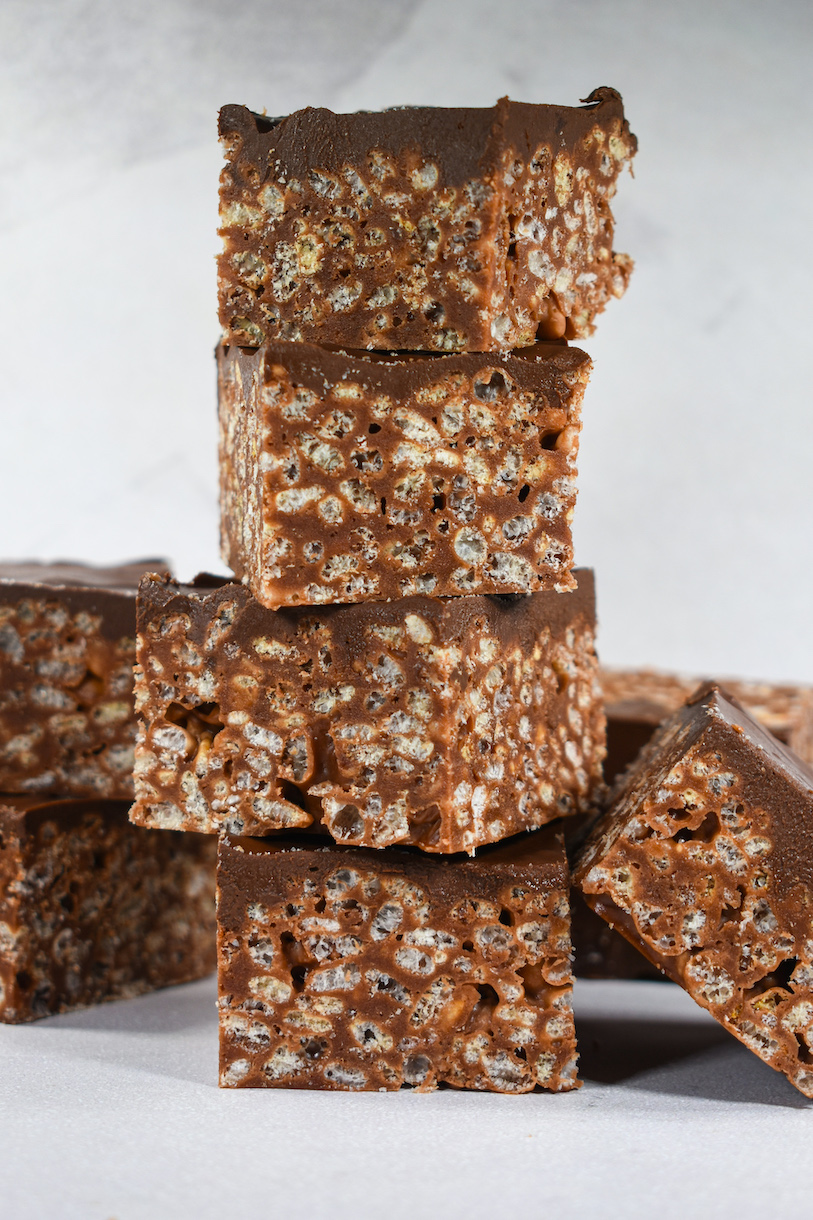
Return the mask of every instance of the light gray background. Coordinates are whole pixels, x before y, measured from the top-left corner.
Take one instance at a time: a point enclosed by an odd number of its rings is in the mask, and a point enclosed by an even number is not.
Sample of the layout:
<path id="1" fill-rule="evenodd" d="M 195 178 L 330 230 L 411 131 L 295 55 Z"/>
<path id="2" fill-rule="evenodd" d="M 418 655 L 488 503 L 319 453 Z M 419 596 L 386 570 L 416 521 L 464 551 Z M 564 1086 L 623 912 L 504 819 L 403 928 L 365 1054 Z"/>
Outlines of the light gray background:
<path id="1" fill-rule="evenodd" d="M 574 104 L 599 83 L 618 86 L 641 144 L 633 179 L 623 179 L 616 205 L 617 245 L 638 260 L 628 297 L 611 305 L 587 347 L 596 362 L 584 414 L 576 556 L 597 569 L 603 659 L 611 662 L 813 681 L 811 330 L 813 151 L 810 78 L 813 8 L 806 0 L 618 0 L 423 0 L 236 0 L 3 0 L 0 4 L 0 324 L 5 356 L 0 384 L 0 555 L 113 559 L 166 553 L 182 575 L 218 567 L 214 397 L 217 106 L 235 100 L 278 114 L 309 103 L 349 110 L 401 103 L 490 104 L 499 96 Z M 633 1054 L 615 1084 L 590 1079 L 578 1096 L 505 1099 L 442 1094 L 429 1099 L 218 1093 L 213 1087 L 215 1051 L 211 984 L 30 1027 L 0 1030 L 0 1214 L 108 1220 L 157 1216 L 459 1216 L 620 1214 L 628 1217 L 809 1215 L 810 1112 L 792 1088 L 707 1024 L 695 1041 L 692 1022 L 708 1020 L 674 989 L 582 988 L 579 1009 L 587 1034 Z"/>
<path id="2" fill-rule="evenodd" d="M 736 1041 L 673 984 L 580 982 L 575 994 L 584 1083 L 576 1093 L 509 1096 L 460 1092 L 365 1094 L 216 1089 L 217 1043 L 213 979 L 145 997 L 20 1027 L 0 1027 L 0 1215 L 14 1220 L 556 1220 L 810 1220 L 811 1106 L 790 1085 Z"/>
<path id="3" fill-rule="evenodd" d="M 491 104 L 498 95 L 573 104 L 602 82 L 619 87 L 641 145 L 633 179 L 624 177 L 617 199 L 617 245 L 637 259 L 627 298 L 611 304 L 588 347 L 596 366 L 585 404 L 576 540 L 578 561 L 597 568 L 603 658 L 610 663 L 647 663 L 705 672 L 813 680 L 813 568 L 810 564 L 813 348 L 811 326 L 813 147 L 809 75 L 813 50 L 813 7 L 804 0 L 569 1 L 531 0 L 298 0 L 147 0 L 125 5 L 103 0 L 4 0 L 0 7 L 0 329 L 4 339 L 0 457 L 0 555 L 73 556 L 106 561 L 142 554 L 167 554 L 184 576 L 201 567 L 221 569 L 217 552 L 213 347 L 217 336 L 214 269 L 217 176 L 216 109 L 231 100 L 279 114 L 309 102 L 343 110 L 400 103 Z"/>

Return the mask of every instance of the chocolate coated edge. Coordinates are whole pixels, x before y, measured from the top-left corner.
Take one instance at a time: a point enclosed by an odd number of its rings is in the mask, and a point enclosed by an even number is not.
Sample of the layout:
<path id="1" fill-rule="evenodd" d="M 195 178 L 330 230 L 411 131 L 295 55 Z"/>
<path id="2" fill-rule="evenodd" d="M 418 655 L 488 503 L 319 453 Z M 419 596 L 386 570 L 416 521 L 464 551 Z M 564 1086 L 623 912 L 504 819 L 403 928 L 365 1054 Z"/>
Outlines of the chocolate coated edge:
<path id="1" fill-rule="evenodd" d="M 146 574 L 169 575 L 170 570 L 166 560 L 149 558 L 117 566 L 100 567 L 70 562 L 45 563 L 29 560 L 0 562 L 0 605 L 12 605 L 24 600 L 48 601 L 63 604 L 74 614 L 83 611 L 101 617 L 99 632 L 105 638 L 114 640 L 135 635 L 134 599 L 141 579 Z"/>
<path id="2" fill-rule="evenodd" d="M 717 681 L 704 681 L 679 709 L 664 718 L 646 748 L 646 761 L 658 751 L 660 742 L 677 722 L 691 727 L 692 732 L 673 746 L 671 753 L 685 755 L 702 736 L 715 728 L 724 734 L 725 747 L 734 759 L 744 780 L 762 784 L 769 769 L 799 792 L 813 798 L 813 769 L 764 727 Z M 612 802 L 636 780 L 642 764 L 643 755 L 622 774 L 611 798 Z M 754 750 L 764 762 L 761 767 L 755 763 Z"/>
<path id="3" fill-rule="evenodd" d="M 546 863 L 556 867 L 565 876 L 567 869 L 563 833 L 555 824 L 549 823 L 539 829 L 522 832 L 502 841 L 478 847 L 476 857 L 461 852 L 438 856 L 425 853 L 416 846 L 400 845 L 379 849 L 340 844 L 329 836 L 278 832 L 268 837 L 223 835 L 230 845 L 248 854 L 272 854 L 304 851 L 315 853 L 336 852 L 340 854 L 355 853 L 372 862 L 383 859 L 409 867 L 409 862 L 422 862 L 433 868 L 463 866 L 488 871 L 496 865 L 503 867 L 521 867 Z"/>
<path id="4" fill-rule="evenodd" d="M 686 707 L 690 709 L 701 705 L 736 733 L 744 734 L 752 746 L 764 753 L 766 760 L 774 767 L 784 773 L 785 777 L 813 798 L 813 769 L 771 733 L 731 695 L 718 683 L 711 681 L 701 684 L 687 702 Z"/>
<path id="5" fill-rule="evenodd" d="M 14 834 L 20 837 L 34 833 L 43 822 L 56 819 L 61 829 L 67 830 L 78 824 L 87 813 L 97 813 L 108 819 L 126 822 L 132 801 L 100 798 L 45 798 L 12 794 L 0 794 L 0 833 Z"/>
<path id="6" fill-rule="evenodd" d="M 555 384 L 555 379 L 562 374 L 591 366 L 590 357 L 583 350 L 555 343 L 543 343 L 511 353 L 414 354 L 390 352 L 374 356 L 365 352 L 327 348 L 308 343 L 270 340 L 257 349 L 244 348 L 222 344 L 215 350 L 218 361 L 225 365 L 235 362 L 253 369 L 260 361 L 268 371 L 269 363 L 276 361 L 285 368 L 293 379 L 322 395 L 329 385 L 351 378 L 360 382 L 366 389 L 394 394 L 398 406 L 406 405 L 400 400 L 459 371 L 473 376 L 481 372 L 504 370 L 521 389 L 532 391 Z"/>
<path id="7" fill-rule="evenodd" d="M 502 149 L 509 144 L 520 153 L 532 153 L 542 141 L 560 148 L 574 145 L 596 126 L 624 120 L 623 105 L 619 92 L 607 86 L 594 90 L 581 108 L 511 102 L 507 97 L 486 108 L 406 107 L 374 113 L 337 114 L 327 109 L 305 108 L 279 120 L 271 120 L 234 103 L 224 106 L 220 111 L 218 128 L 220 137 L 238 133 L 244 140 L 244 152 L 253 163 L 272 161 L 291 176 L 305 176 L 311 168 L 333 170 L 358 161 L 374 148 L 397 157 L 411 149 L 438 164 L 440 185 L 458 186 L 495 168 Z M 638 144 L 630 135 L 633 151 Z"/>
<path id="8" fill-rule="evenodd" d="M 550 825 L 482 850 L 473 858 L 461 854 L 436 858 L 415 848 L 366 849 L 341 845 L 329 839 L 316 840 L 286 835 L 263 838 L 221 836 L 218 848 L 218 877 L 227 877 L 230 884 L 225 888 L 218 885 L 218 919 L 228 927 L 237 926 L 243 921 L 246 897 L 256 897 L 258 887 L 281 875 L 287 891 L 316 868 L 320 874 L 336 867 L 354 867 L 380 873 L 399 873 L 425 885 L 431 895 L 458 899 L 467 895 L 482 896 L 484 888 L 496 894 L 496 888 L 514 881 L 540 892 L 569 889 L 569 873 L 561 833 Z"/>
<path id="9" fill-rule="evenodd" d="M 399 625 L 410 612 L 435 620 L 444 615 L 444 635 L 455 629 L 465 630 L 477 615 L 485 615 L 493 626 L 513 633 L 517 638 L 533 631 L 543 624 L 557 633 L 581 617 L 589 627 L 595 628 L 595 584 L 592 569 L 574 569 L 576 588 L 563 594 L 548 590 L 516 595 L 475 595 L 438 599 L 416 596 L 385 602 L 267 609 L 254 599 L 246 586 L 225 577 L 215 586 L 217 578 L 205 575 L 205 586 L 181 585 L 168 577 L 142 579 L 137 602 L 138 632 L 144 635 L 155 612 L 185 615 L 189 603 L 204 612 L 220 603 L 224 597 L 238 597 L 250 619 L 245 625 L 248 630 L 261 632 L 264 624 L 283 625 L 292 638 L 300 621 L 318 619 L 343 635 L 350 647 L 363 648 L 363 629 L 368 625 Z"/>

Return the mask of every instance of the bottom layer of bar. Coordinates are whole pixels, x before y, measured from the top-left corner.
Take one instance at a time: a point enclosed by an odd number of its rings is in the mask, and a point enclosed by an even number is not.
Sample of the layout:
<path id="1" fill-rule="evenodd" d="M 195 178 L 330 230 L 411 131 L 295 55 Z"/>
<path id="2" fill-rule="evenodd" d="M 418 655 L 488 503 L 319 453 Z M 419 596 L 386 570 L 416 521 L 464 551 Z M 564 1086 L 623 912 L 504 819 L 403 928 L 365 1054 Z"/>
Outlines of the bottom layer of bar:
<path id="1" fill-rule="evenodd" d="M 221 1085 L 388 1091 L 407 1085 L 428 1091 L 440 1085 L 515 1093 L 541 1088 L 558 1091 L 577 1087 L 577 1060 L 571 998 L 569 878 L 562 840 L 548 828 L 483 851 L 476 859 L 431 857 L 405 849 L 374 851 L 283 839 L 222 838 L 218 866 L 218 929 Z"/>
<path id="2" fill-rule="evenodd" d="M 128 822 L 129 802 L 94 800 L 53 800 L 0 795 L 0 1022 L 17 1023 L 127 997 L 205 976 L 215 967 L 214 846 L 209 836 L 139 829 Z"/>

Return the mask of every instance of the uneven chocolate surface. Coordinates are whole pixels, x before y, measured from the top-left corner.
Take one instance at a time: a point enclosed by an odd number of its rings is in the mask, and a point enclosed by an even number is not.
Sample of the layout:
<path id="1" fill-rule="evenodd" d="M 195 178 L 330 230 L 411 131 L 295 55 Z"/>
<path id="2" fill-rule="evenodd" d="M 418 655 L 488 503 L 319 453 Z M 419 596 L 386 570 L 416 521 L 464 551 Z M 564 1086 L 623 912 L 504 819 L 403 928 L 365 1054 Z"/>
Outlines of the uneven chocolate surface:
<path id="1" fill-rule="evenodd" d="M 276 342 L 257 350 L 221 347 L 218 351 L 220 424 L 221 534 L 223 559 L 267 606 L 385 600 L 421 592 L 439 596 L 572 588 L 572 520 L 582 397 L 590 364 L 583 351 L 546 343 L 518 355 L 452 355 L 415 359 L 392 354 L 376 360 L 303 344 Z"/>
<path id="2" fill-rule="evenodd" d="M 593 644 L 595 619 L 592 573 L 580 571 L 576 591 L 509 598 L 406 598 L 391 602 L 271 611 L 259 605 L 245 586 L 233 583 L 199 588 L 146 579 L 139 593 L 137 703 L 142 723 L 137 749 L 135 821 L 146 826 L 257 834 L 307 826 L 317 819 L 337 841 L 378 847 L 410 842 L 432 852 L 468 851 L 570 813 L 589 810 L 599 785 L 604 733 Z"/>
<path id="3" fill-rule="evenodd" d="M 0 1021 L 15 1023 L 115 999 L 128 998 L 156 988 L 204 976 L 214 968 L 214 842 L 208 837 L 139 830 L 128 823 L 128 802 L 91 800 L 64 800 L 0 795 Z"/>
<path id="4" fill-rule="evenodd" d="M 661 723 L 687 700 L 698 687 L 701 679 L 650 670 L 610 670 L 601 668 L 600 675 L 607 717 L 607 757 L 605 761 L 605 776 L 609 783 L 631 763 Z M 726 678 L 719 680 L 722 686 L 766 728 L 806 761 L 813 762 L 813 688 L 800 685 L 775 684 Z"/>
<path id="5" fill-rule="evenodd" d="M 221 229 L 225 249 L 219 261 L 220 316 L 227 342 L 255 346 L 265 339 L 313 340 L 353 347 L 439 351 L 507 350 L 532 344 L 538 339 L 590 334 L 595 315 L 627 286 L 631 260 L 612 251 L 613 221 L 609 206 L 619 174 L 637 149 L 616 90 L 599 88 L 582 107 L 557 107 L 501 101 L 491 108 L 402 108 L 383 112 L 340 115 L 321 109 L 307 109 L 274 121 L 233 104 L 222 109 L 218 128 L 228 161 L 221 176 Z"/>
<path id="6" fill-rule="evenodd" d="M 608 812 L 593 829 L 575 864 L 574 877 L 589 903 L 765 1061 L 786 1074 L 799 1090 L 813 1097 L 813 835 L 813 772 L 718 687 L 702 688 L 660 728 L 638 760 L 620 780 Z"/>
<path id="7" fill-rule="evenodd" d="M 80 797 L 131 798 L 135 723 L 132 668 L 135 660 L 135 600 L 138 581 L 145 572 L 167 572 L 165 560 L 149 559 L 117 567 L 99 568 L 74 563 L 40 564 L 30 561 L 0 564 L 0 791 L 47 793 Z"/>
<path id="8" fill-rule="evenodd" d="M 277 839 L 221 839 L 218 874 L 218 939 L 222 1086 L 373 1090 L 392 1090 L 408 1084 L 427 1091 L 440 1083 L 505 1092 L 525 1092 L 539 1086 L 557 1091 L 576 1087 L 575 1037 L 572 1019 L 567 867 L 561 842 L 548 828 L 468 858 L 440 860 L 404 850 L 373 851 L 308 845 Z"/>
<path id="9" fill-rule="evenodd" d="M 506 142 L 530 156 L 533 152 L 532 143 L 538 132 L 554 135 L 563 147 L 575 146 L 591 138 L 598 118 L 623 120 L 623 107 L 616 91 L 605 87 L 594 92 L 583 107 L 567 107 L 513 102 L 504 97 L 493 107 L 394 107 L 384 110 L 337 114 L 325 108 L 307 108 L 277 119 L 254 113 L 239 105 L 223 106 L 219 120 L 219 134 L 224 141 L 236 133 L 246 140 L 244 152 L 249 163 L 278 163 L 287 174 L 303 180 L 317 167 L 338 174 L 361 153 L 375 149 L 398 163 L 417 149 L 437 166 L 437 187 L 463 187 L 488 167 Z"/>

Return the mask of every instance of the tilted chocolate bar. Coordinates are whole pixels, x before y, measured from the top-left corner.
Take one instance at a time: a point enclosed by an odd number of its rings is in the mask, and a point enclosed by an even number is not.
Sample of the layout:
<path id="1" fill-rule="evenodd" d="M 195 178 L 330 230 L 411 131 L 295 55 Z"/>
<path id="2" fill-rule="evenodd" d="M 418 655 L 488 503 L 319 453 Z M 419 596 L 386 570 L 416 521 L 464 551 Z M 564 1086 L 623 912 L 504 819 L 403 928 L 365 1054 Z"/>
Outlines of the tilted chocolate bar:
<path id="1" fill-rule="evenodd" d="M 662 722 L 698 688 L 699 679 L 650 670 L 611 670 L 599 668 L 607 718 L 607 755 L 604 765 L 605 778 L 611 783 L 634 760 Z M 575 893 L 572 902 L 572 936 L 574 948 L 574 972 L 577 977 L 610 978 L 663 978 L 661 972 L 647 960 L 619 933 L 592 912 Z M 760 723 L 807 761 L 813 761 L 813 692 L 810 688 L 726 679 L 722 684 Z"/>
<path id="2" fill-rule="evenodd" d="M 218 352 L 220 421 L 221 534 L 223 559 L 267 606 L 388 599 L 422 592 L 437 596 L 571 588 L 573 514 L 581 402 L 591 362 L 583 352 L 558 345 L 543 344 L 515 356 L 458 355 L 429 357 L 350 355 L 305 344 L 269 343 L 258 351 L 221 347 Z"/>
<path id="3" fill-rule="evenodd" d="M 89 799 L 69 800 L 0 795 L 0 1022 L 15 1023 L 116 999 L 128 998 L 153 989 L 202 977 L 215 969 L 215 852 L 212 838 L 140 830 L 128 823 L 128 802 Z"/>
<path id="4" fill-rule="evenodd" d="M 399 108 L 379 113 L 335 114 L 325 109 L 305 109 L 281 120 L 256 114 L 239 105 L 227 105 L 220 113 L 219 131 L 228 162 L 221 175 L 221 231 L 225 247 L 219 261 L 220 318 L 227 342 L 250 347 L 275 338 L 391 350 L 460 351 L 510 350 L 547 338 L 586 336 L 610 297 L 623 295 L 631 270 L 630 258 L 612 252 L 613 222 L 610 205 L 619 174 L 636 150 L 617 91 L 600 87 L 579 107 L 520 104 L 504 98 L 491 108 Z"/>
<path id="5" fill-rule="evenodd" d="M 97 568 L 79 564 L 0 563 L 0 791 L 131 799 L 135 722 L 132 669 L 135 658 L 135 594 L 143 572 L 167 571 L 165 561 L 153 559 L 112 568 Z"/>
<path id="6" fill-rule="evenodd" d="M 632 762 L 663 720 L 683 704 L 697 688 L 701 679 L 648 670 L 612 670 L 601 668 L 600 675 L 607 717 L 607 757 L 605 761 L 605 776 L 609 783 Z M 735 679 L 720 679 L 725 689 L 765 727 L 803 759 L 813 763 L 813 687 L 781 685 Z"/>
<path id="7" fill-rule="evenodd" d="M 253 834 L 306 826 L 319 819 L 336 841 L 380 847 L 407 842 L 434 852 L 474 851 L 478 846 L 589 808 L 600 782 L 604 729 L 593 642 L 595 618 L 592 572 L 581 571 L 573 593 L 534 593 L 525 597 L 409 598 L 387 603 L 273 611 L 261 607 L 244 585 L 180 586 L 168 580 L 145 579 L 139 592 L 137 702 L 142 722 L 136 753 L 134 821 L 146 826 Z"/>
<path id="8" fill-rule="evenodd" d="M 601 668 L 599 672 L 607 718 L 607 754 L 604 765 L 605 778 L 611 783 L 632 763 L 663 721 L 697 689 L 699 679 L 650 670 L 613 670 Z M 726 679 L 723 686 L 765 727 L 803 758 L 813 761 L 813 692 L 810 688 Z M 574 947 L 574 972 L 577 977 L 610 978 L 662 978 L 662 974 L 618 933 L 574 896 L 572 904 L 572 935 Z"/>
<path id="9" fill-rule="evenodd" d="M 594 828 L 575 865 L 574 876 L 591 907 L 610 921 L 741 1041 L 810 1097 L 813 1091 L 813 772 L 719 688 L 703 688 L 665 723 L 621 782 L 609 811 Z"/>
<path id="10" fill-rule="evenodd" d="M 407 1084 L 426 1091 L 442 1084 L 503 1092 L 527 1092 L 538 1086 L 557 1091 L 577 1087 L 571 986 L 567 867 L 561 840 L 547 828 L 467 859 L 440 860 L 397 849 L 382 852 L 292 845 L 283 840 L 221 839 L 218 871 L 219 978 L 222 1086 L 368 1090 L 393 1090 Z"/>

